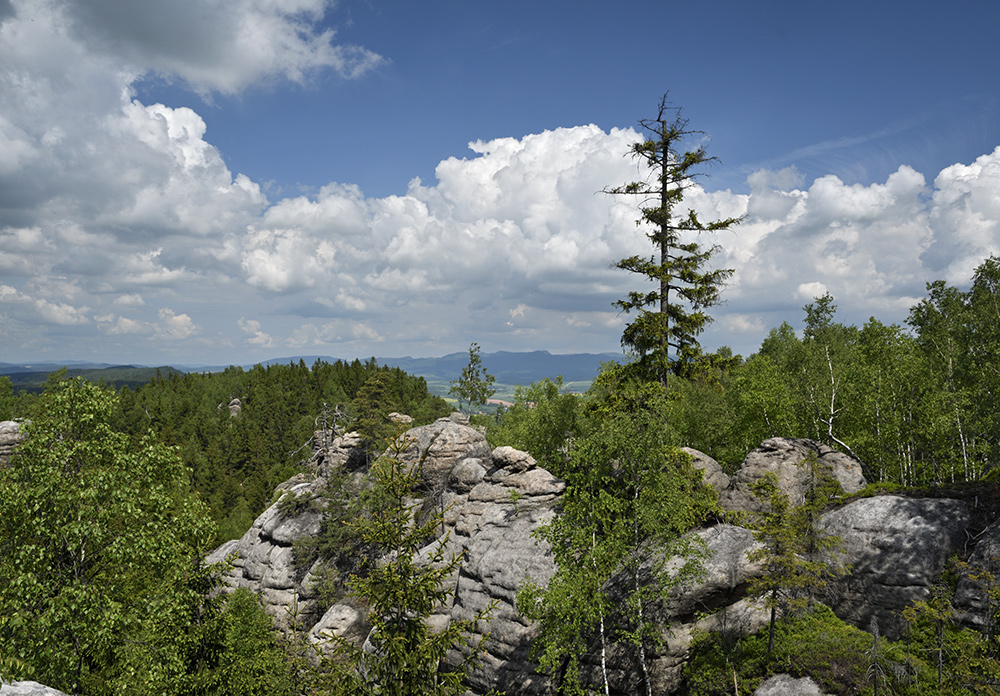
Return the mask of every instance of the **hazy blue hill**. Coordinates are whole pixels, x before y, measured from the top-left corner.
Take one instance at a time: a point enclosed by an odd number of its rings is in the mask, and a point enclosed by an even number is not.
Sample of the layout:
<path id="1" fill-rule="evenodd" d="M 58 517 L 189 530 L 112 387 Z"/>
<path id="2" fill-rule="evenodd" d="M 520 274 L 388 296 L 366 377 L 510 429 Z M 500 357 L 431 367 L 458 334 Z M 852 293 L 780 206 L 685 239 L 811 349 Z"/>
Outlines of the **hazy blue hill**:
<path id="1" fill-rule="evenodd" d="M 499 384 L 512 385 L 526 385 L 547 378 L 553 379 L 561 375 L 565 382 L 589 382 L 595 378 L 603 362 L 623 360 L 622 354 L 613 353 L 589 354 L 553 354 L 544 350 L 526 352 L 501 351 L 482 354 L 483 365 Z M 164 378 L 173 373 L 198 372 L 221 372 L 227 368 L 222 365 L 187 365 L 154 367 L 73 361 L 59 362 L 52 361 L 30 364 L 0 363 L 0 376 L 7 376 L 16 389 L 38 391 L 51 373 L 66 366 L 68 377 L 81 376 L 92 381 L 103 381 L 119 388 L 126 385 L 132 388 L 146 383 L 155 376 L 158 370 Z M 399 368 L 412 375 L 424 377 L 429 383 L 445 384 L 460 377 L 462 369 L 468 362 L 468 351 L 454 353 L 439 357 L 416 358 L 410 357 L 374 357 L 379 364 Z M 260 363 L 265 366 L 303 362 L 310 367 L 318 360 L 334 364 L 339 358 L 315 355 L 300 355 L 267 360 Z M 371 356 L 359 358 L 364 363 Z"/>
<path id="2" fill-rule="evenodd" d="M 595 354 L 553 354 L 543 350 L 528 352 L 512 352 L 502 351 L 482 354 L 483 367 L 501 384 L 529 384 L 547 378 L 553 379 L 561 375 L 565 382 L 590 381 L 595 378 L 603 362 L 622 361 L 622 355 L 613 353 Z M 460 377 L 462 369 L 468 362 L 468 351 L 435 358 L 375 358 L 378 362 L 400 368 L 409 373 L 423 376 L 429 380 L 454 380 Z"/>
<path id="3" fill-rule="evenodd" d="M 184 374 L 180 370 L 167 366 L 156 367 L 86 363 L 42 363 L 22 366 L 0 363 L 0 374 L 9 378 L 15 390 L 23 390 L 31 392 L 41 391 L 50 374 L 66 366 L 66 377 L 82 377 L 87 381 L 104 383 L 119 388 L 126 386 L 133 388 L 146 384 L 158 374 L 167 379 L 172 374 Z"/>
<path id="4" fill-rule="evenodd" d="M 553 354 L 544 350 L 525 352 L 514 352 L 502 351 L 481 354 L 483 365 L 489 373 L 495 377 L 498 383 L 512 385 L 521 384 L 526 385 L 547 378 L 553 379 L 561 375 L 565 382 L 589 382 L 595 378 L 603 362 L 624 360 L 622 353 L 578 354 Z M 436 357 L 374 357 L 377 363 L 402 369 L 409 374 L 423 377 L 430 382 L 445 382 L 458 379 L 464 366 L 468 363 L 468 351 L 463 351 Z M 262 361 L 262 365 L 298 363 L 301 359 L 307 366 L 311 366 L 318 360 L 332 363 L 345 358 L 317 355 L 296 355 Z M 186 371 L 220 371 L 225 368 L 218 366 L 180 366 Z M 363 363 L 372 356 L 358 356 Z"/>
<path id="5" fill-rule="evenodd" d="M 62 368 L 89 369 L 101 369 L 115 367 L 109 363 L 99 363 L 83 361 L 44 361 L 35 363 L 22 363 L 18 364 L 12 363 L 0 362 L 0 375 L 9 375 L 25 373 L 42 373 L 47 374 Z"/>

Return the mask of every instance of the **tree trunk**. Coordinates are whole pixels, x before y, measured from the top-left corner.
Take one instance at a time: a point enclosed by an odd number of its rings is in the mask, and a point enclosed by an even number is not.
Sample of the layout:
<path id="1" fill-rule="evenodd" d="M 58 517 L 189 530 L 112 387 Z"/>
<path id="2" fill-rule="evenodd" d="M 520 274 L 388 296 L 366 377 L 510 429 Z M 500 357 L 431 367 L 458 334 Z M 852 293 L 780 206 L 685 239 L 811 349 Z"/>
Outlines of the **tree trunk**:
<path id="1" fill-rule="evenodd" d="M 772 601 L 770 609 L 769 634 L 767 650 L 769 654 L 773 651 L 774 645 L 777 601 L 777 591 L 776 589 L 772 591 Z"/>

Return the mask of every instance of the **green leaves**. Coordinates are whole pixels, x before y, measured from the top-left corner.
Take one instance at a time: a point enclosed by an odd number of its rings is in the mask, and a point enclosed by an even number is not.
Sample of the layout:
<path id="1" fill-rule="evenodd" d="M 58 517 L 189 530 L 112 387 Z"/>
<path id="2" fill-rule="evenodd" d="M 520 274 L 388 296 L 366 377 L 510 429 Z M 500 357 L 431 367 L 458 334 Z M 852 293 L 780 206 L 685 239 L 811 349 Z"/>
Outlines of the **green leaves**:
<path id="1" fill-rule="evenodd" d="M 495 381 L 494 376 L 488 374 L 482 364 L 479 345 L 475 342 L 470 345 L 469 352 L 469 362 L 462 370 L 461 379 L 451 382 L 449 395 L 457 398 L 460 404 L 465 401 L 467 413 L 471 415 L 472 406 L 483 405 L 495 392 L 493 385 Z"/>
<path id="2" fill-rule="evenodd" d="M 544 379 L 527 387 L 516 387 L 513 406 L 499 410 L 495 418 L 488 426 L 487 435 L 492 446 L 511 446 L 530 453 L 541 466 L 560 476 L 567 459 L 571 443 L 581 433 L 584 428 L 580 395 L 564 392 L 562 378 L 558 376 L 557 380 Z"/>
<path id="3" fill-rule="evenodd" d="M 470 645 L 469 635 L 493 612 L 495 602 L 469 620 L 450 620 L 442 630 L 431 630 L 429 621 L 433 613 L 452 595 L 452 583 L 445 582 L 457 571 L 461 559 L 448 553 L 448 536 L 437 538 L 444 512 L 421 515 L 419 502 L 412 497 L 419 480 L 419 465 L 406 464 L 401 456 L 410 443 L 400 434 L 391 443 L 387 453 L 374 462 L 369 473 L 371 488 L 364 501 L 364 513 L 354 524 L 361 539 L 381 553 L 381 559 L 370 566 L 365 574 L 353 576 L 349 582 L 352 594 L 369 605 L 370 652 L 334 638 L 341 662 L 335 693 L 410 696 L 462 693 L 464 675 L 475 666 L 483 649 L 487 635 Z M 466 656 L 457 670 L 444 672 L 439 669 L 450 648 L 464 648 Z"/>
<path id="4" fill-rule="evenodd" d="M 643 197 L 638 224 L 645 229 L 654 249 L 654 256 L 648 259 L 633 255 L 616 263 L 618 268 L 643 276 L 655 286 L 650 292 L 631 292 L 627 298 L 615 303 L 621 310 L 638 314 L 622 335 L 622 346 L 638 354 L 640 368 L 665 385 L 667 374 L 692 374 L 700 356 L 697 338 L 712 319 L 704 310 L 719 303 L 719 291 L 733 270 L 705 268 L 718 247 L 704 248 L 690 239 L 694 235 L 725 230 L 739 223 L 740 217 L 702 223 L 692 209 L 682 216 L 674 216 L 674 209 L 683 202 L 684 191 L 694 183 L 697 167 L 713 161 L 700 146 L 682 153 L 678 150 L 686 139 L 699 133 L 689 129 L 679 110 L 669 108 L 664 95 L 657 118 L 640 120 L 640 126 L 653 137 L 632 146 L 631 153 L 651 170 L 654 182 L 636 182 L 604 190 L 611 195 L 633 195 Z"/>
<path id="5" fill-rule="evenodd" d="M 689 459 L 672 445 L 673 435 L 665 423 L 669 405 L 659 384 L 630 381 L 621 367 L 607 367 L 595 384 L 593 401 L 587 407 L 592 430 L 575 442 L 559 474 L 568 483 L 557 516 L 536 534 L 550 544 L 558 569 L 546 588 L 529 583 L 519 590 L 518 609 L 528 618 L 539 621 L 539 634 L 532 648 L 542 670 L 560 678 L 560 689 L 566 693 L 587 693 L 590 688 L 608 688 L 604 657 L 612 644 L 625 645 L 635 657 L 637 667 L 646 672 L 645 646 L 662 640 L 659 625 L 651 619 L 645 607 L 666 597 L 678 584 L 699 573 L 703 548 L 685 533 L 704 520 L 714 505 L 714 494 L 700 483 L 701 476 L 690 467 Z M 586 654 L 600 654 L 601 673 L 583 667 Z"/>
<path id="6" fill-rule="evenodd" d="M 21 661 L 23 674 L 65 690 L 100 689 L 128 641 L 140 632 L 146 604 L 174 594 L 186 568 L 205 551 L 214 531 L 204 508 L 189 493 L 186 475 L 174 453 L 147 436 L 135 444 L 111 425 L 116 405 L 114 393 L 77 379 L 55 385 L 45 396 L 9 469 L 0 470 L 0 541 L 0 616 L 17 618 L 0 623 L 0 659 Z"/>

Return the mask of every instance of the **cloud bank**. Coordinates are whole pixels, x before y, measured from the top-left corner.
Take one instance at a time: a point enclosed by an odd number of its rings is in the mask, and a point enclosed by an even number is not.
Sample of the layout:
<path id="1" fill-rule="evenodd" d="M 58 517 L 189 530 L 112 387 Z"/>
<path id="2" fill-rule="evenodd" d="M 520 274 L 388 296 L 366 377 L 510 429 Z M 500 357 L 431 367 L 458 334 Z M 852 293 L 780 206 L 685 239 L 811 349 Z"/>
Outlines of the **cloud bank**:
<path id="1" fill-rule="evenodd" d="M 586 125 L 470 143 L 468 156 L 439 162 L 433 183 L 414 179 L 400 195 L 371 199 L 352 184 L 332 182 L 313 195 L 270 200 L 259 183 L 228 169 L 196 110 L 139 102 L 134 85 L 151 76 L 180 81 L 207 97 L 275 80 L 305 81 L 323 69 L 354 80 L 384 60 L 364 47 L 342 46 L 320 21 L 330 6 L 321 0 L 221 0 L 217 3 L 89 0 L 16 0 L 0 12 L 0 152 L 0 360 L 79 358 L 151 363 L 246 362 L 293 352 L 344 356 L 444 354 L 478 341 L 487 351 L 545 349 L 562 352 L 615 350 L 625 320 L 611 304 L 640 281 L 610 267 L 618 258 L 651 252 L 631 204 L 600 191 L 643 175 L 624 154 L 638 133 Z M 1000 148 L 970 163 L 948 166 L 931 181 L 907 166 L 871 186 L 849 185 L 830 175 L 807 182 L 793 169 L 756 172 L 748 178 L 750 194 L 694 188 L 686 201 L 706 219 L 746 215 L 743 225 L 718 237 L 718 265 L 736 269 L 706 343 L 751 352 L 772 325 L 801 319 L 801 306 L 826 290 L 834 295 L 845 321 L 901 321 L 931 279 L 963 284 L 985 256 L 1000 252 Z"/>

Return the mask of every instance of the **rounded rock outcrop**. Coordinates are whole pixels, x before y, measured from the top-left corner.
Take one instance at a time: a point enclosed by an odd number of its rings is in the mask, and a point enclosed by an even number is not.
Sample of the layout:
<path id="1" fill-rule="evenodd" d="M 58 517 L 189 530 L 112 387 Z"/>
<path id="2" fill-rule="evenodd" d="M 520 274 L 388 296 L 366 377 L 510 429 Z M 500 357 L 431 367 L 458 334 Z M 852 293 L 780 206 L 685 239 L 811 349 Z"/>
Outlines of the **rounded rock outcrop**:
<path id="1" fill-rule="evenodd" d="M 810 471 L 806 463 L 813 457 L 821 467 L 826 468 L 847 494 L 857 492 L 867 485 L 862 472 L 861 464 L 857 460 L 815 440 L 778 437 L 763 441 L 760 446 L 749 453 L 739 469 L 731 478 L 729 487 L 720 493 L 719 500 L 721 508 L 733 512 L 760 512 L 763 504 L 753 495 L 752 486 L 770 472 L 775 474 L 781 491 L 787 495 L 792 506 L 803 503 L 809 485 Z"/>

